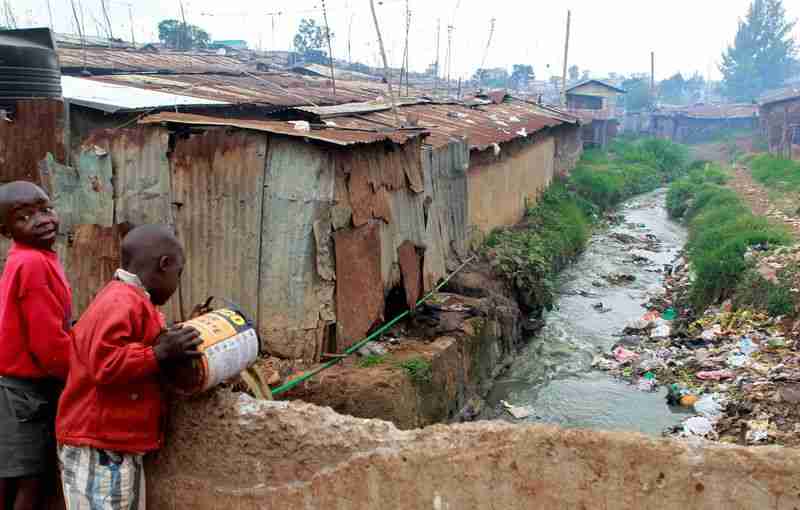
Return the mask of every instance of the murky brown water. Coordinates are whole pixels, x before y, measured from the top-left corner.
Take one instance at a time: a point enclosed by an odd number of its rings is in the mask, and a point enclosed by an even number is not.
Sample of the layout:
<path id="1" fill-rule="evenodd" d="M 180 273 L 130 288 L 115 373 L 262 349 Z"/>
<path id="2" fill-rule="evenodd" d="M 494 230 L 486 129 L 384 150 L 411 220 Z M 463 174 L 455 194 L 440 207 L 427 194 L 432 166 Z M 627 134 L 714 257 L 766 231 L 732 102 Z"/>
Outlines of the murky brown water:
<path id="1" fill-rule="evenodd" d="M 682 226 L 669 220 L 664 206 L 666 191 L 660 190 L 628 201 L 619 208 L 626 222 L 597 232 L 581 258 L 560 276 L 560 296 L 557 309 L 545 314 L 546 326 L 517 359 L 507 374 L 497 381 L 489 400 L 491 410 L 488 417 L 510 418 L 499 404 L 500 400 L 532 409 L 534 415 L 524 420 L 557 424 L 562 426 L 612 430 L 631 430 L 657 435 L 665 428 L 678 423 L 683 416 L 666 405 L 665 390 L 653 393 L 645 392 L 591 368 L 595 353 L 608 351 L 618 340 L 617 336 L 629 320 L 641 317 L 646 311 L 641 305 L 648 300 L 649 295 L 662 290 L 663 274 L 654 271 L 673 261 L 685 242 L 686 232 Z M 642 250 L 639 245 L 624 245 L 609 236 L 614 233 L 627 234 L 639 238 L 652 233 L 661 244 L 659 253 Z M 603 282 L 602 276 L 614 273 L 632 274 L 637 278 L 635 282 L 618 286 L 595 287 L 592 282 Z M 631 252 L 651 260 L 653 265 L 638 265 L 631 263 Z M 608 311 L 599 311 L 594 307 L 600 302 Z M 580 295 L 581 291 L 592 293 L 591 298 Z"/>

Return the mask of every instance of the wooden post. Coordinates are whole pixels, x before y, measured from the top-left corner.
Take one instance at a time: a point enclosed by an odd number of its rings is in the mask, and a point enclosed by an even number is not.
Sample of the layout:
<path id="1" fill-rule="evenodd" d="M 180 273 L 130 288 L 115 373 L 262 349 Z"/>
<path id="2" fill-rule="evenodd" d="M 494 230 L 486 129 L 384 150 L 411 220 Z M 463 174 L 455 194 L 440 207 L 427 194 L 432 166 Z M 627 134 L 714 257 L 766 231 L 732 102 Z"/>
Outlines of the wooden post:
<path id="1" fill-rule="evenodd" d="M 651 91 L 651 95 L 653 103 L 655 103 L 656 96 L 655 79 L 654 75 L 655 65 L 655 61 L 654 52 L 651 52 L 651 85 L 650 87 Z"/>
<path id="2" fill-rule="evenodd" d="M 400 127 L 399 117 L 393 91 L 391 82 L 391 78 L 389 75 L 389 67 L 381 34 L 377 15 L 375 9 L 374 0 L 370 0 L 370 5 L 380 49 L 384 67 L 384 76 L 388 87 L 393 114 L 395 122 L 395 127 Z"/>
<path id="3" fill-rule="evenodd" d="M 569 46 L 570 34 L 571 16 L 571 12 L 572 11 L 568 10 L 566 29 L 565 45 L 564 54 L 563 70 L 562 75 L 562 91 L 561 98 L 562 106 L 566 107 L 567 103 L 566 92 L 566 81 L 568 69 L 568 58 Z"/>

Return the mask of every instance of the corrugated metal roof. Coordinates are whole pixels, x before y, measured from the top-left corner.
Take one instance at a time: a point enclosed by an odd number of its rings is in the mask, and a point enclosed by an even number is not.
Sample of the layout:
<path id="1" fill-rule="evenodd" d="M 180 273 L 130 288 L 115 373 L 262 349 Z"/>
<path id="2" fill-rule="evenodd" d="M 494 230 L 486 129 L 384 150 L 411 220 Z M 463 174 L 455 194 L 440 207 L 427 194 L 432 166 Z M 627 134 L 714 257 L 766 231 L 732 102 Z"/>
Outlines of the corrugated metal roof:
<path id="1" fill-rule="evenodd" d="M 377 127 L 371 123 L 354 119 L 348 119 L 347 125 L 340 124 L 338 120 L 323 128 L 315 127 L 308 129 L 308 123 L 300 122 L 272 121 L 263 121 L 225 118 L 191 114 L 167 112 L 146 116 L 138 122 L 142 124 L 174 123 L 185 124 L 215 126 L 227 126 L 317 140 L 341 146 L 346 146 L 363 143 L 374 143 L 389 140 L 402 145 L 413 138 L 427 134 L 424 129 L 406 129 L 400 130 Z"/>
<path id="2" fill-rule="evenodd" d="M 654 114 L 658 116 L 672 116 L 677 115 L 695 119 L 722 119 L 751 118 L 758 115 L 758 105 L 741 103 L 742 104 L 716 104 L 702 105 L 680 106 L 663 106 L 657 110 Z"/>
<path id="3" fill-rule="evenodd" d="M 85 69 L 95 72 L 159 72 L 192 73 L 225 72 L 234 73 L 239 72 L 247 68 L 247 64 L 230 56 L 224 56 L 211 53 L 167 51 L 152 51 L 116 48 L 89 47 L 84 48 L 61 47 L 57 49 L 62 72 L 73 70 L 81 71 Z"/>
<path id="4" fill-rule="evenodd" d="M 240 75 L 204 74 L 145 75 L 137 74 L 113 75 L 89 78 L 101 82 L 118 84 L 175 94 L 187 95 L 238 104 L 264 104 L 280 106 L 332 105 L 356 102 L 373 101 L 384 96 L 386 92 L 386 86 L 379 83 L 347 82 L 337 83 L 337 93 L 334 97 L 330 80 L 282 73 L 249 73 Z"/>
<path id="5" fill-rule="evenodd" d="M 570 93 L 574 90 L 584 86 L 588 84 L 593 83 L 597 84 L 615 91 L 619 93 L 627 93 L 627 91 L 621 88 L 604 81 L 596 79 L 586 79 L 588 80 L 583 80 L 571 86 L 566 89 L 566 93 Z"/>
<path id="6" fill-rule="evenodd" d="M 469 108 L 462 105 L 444 104 L 422 104 L 403 107 L 400 112 L 406 121 L 415 121 L 419 127 L 426 128 L 431 134 L 425 141 L 436 147 L 445 146 L 454 139 L 468 138 L 471 148 L 484 150 L 495 143 L 503 143 L 519 138 L 523 138 L 545 128 L 559 125 L 565 122 L 552 115 L 548 115 L 533 105 L 519 101 L 512 101 L 497 105 L 491 105 Z M 363 115 L 356 119 L 345 117 L 336 119 L 336 123 L 343 126 L 363 125 L 364 120 L 380 125 L 390 125 L 395 121 L 390 110 Z"/>
<path id="7" fill-rule="evenodd" d="M 339 105 L 315 107 L 298 107 L 294 109 L 317 115 L 321 119 L 332 118 L 351 115 L 372 113 L 391 110 L 391 104 L 385 101 L 370 101 L 372 102 L 354 103 L 350 103 Z M 430 101 L 416 98 L 403 98 L 396 100 L 395 104 L 399 107 L 427 103 Z"/>
<path id="8" fill-rule="evenodd" d="M 800 85 L 795 86 L 791 86 L 780 89 L 779 90 L 771 91 L 763 95 L 759 100 L 759 104 L 763 105 L 785 101 L 800 99 Z"/>
<path id="9" fill-rule="evenodd" d="M 222 101 L 163 92 L 68 76 L 62 76 L 61 80 L 63 97 L 68 99 L 71 103 L 112 113 L 124 111 L 139 111 L 162 107 L 194 105 L 220 105 L 229 104 Z"/>

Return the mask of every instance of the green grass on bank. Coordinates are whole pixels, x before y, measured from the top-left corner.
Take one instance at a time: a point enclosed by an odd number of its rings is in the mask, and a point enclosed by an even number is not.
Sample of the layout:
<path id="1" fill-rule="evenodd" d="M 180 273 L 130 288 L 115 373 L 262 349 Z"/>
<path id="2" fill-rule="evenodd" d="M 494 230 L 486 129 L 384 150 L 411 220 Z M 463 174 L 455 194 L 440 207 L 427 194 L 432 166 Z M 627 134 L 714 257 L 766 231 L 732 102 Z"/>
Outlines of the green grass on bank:
<path id="1" fill-rule="evenodd" d="M 752 158 L 749 162 L 753 178 L 768 188 L 792 192 L 800 192 L 800 162 L 793 161 L 776 157 L 768 154 L 762 154 Z"/>
<path id="2" fill-rule="evenodd" d="M 496 270 L 512 285 L 520 302 L 530 310 L 537 311 L 552 308 L 555 296 L 554 279 L 558 272 L 582 252 L 591 233 L 592 224 L 600 213 L 637 194 L 653 190 L 685 173 L 688 162 L 688 151 L 685 147 L 665 140 L 647 139 L 638 141 L 619 140 L 613 143 L 607 152 L 596 150 L 587 151 L 569 178 L 554 182 L 534 207 L 530 208 L 521 224 L 514 227 L 494 230 L 487 238 L 484 248 L 492 253 Z"/>
<path id="3" fill-rule="evenodd" d="M 777 246 L 790 243 L 791 238 L 785 228 L 770 223 L 767 219 L 755 216 L 734 191 L 721 185 L 727 180 L 726 172 L 714 162 L 694 166 L 686 176 L 671 185 L 667 199 L 667 207 L 671 217 L 684 219 L 688 225 L 690 238 L 687 247 L 687 254 L 693 268 L 694 276 L 690 293 L 692 304 L 698 313 L 713 303 L 734 296 L 740 289 L 738 304 L 742 306 L 756 305 L 752 299 L 747 299 L 742 285 L 750 288 L 752 297 L 766 298 L 756 306 L 772 312 L 786 307 L 782 289 L 770 289 L 771 284 L 756 274 L 752 265 L 745 257 L 748 248 L 756 245 Z"/>

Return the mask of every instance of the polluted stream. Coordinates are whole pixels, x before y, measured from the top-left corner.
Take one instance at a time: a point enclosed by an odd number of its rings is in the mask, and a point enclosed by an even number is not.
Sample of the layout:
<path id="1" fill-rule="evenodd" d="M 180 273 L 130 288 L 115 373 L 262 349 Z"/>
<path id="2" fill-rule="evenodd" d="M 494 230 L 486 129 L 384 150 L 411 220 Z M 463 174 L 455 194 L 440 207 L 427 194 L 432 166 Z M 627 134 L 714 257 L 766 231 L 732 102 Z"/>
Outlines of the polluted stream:
<path id="1" fill-rule="evenodd" d="M 666 402 L 666 389 L 646 391 L 591 367 L 596 355 L 609 352 L 620 340 L 620 336 L 627 323 L 644 315 L 647 311 L 643 306 L 651 297 L 663 292 L 664 268 L 674 262 L 686 240 L 685 228 L 669 219 L 665 207 L 666 189 L 638 196 L 624 203 L 616 210 L 619 220 L 595 232 L 582 256 L 559 276 L 556 308 L 544 314 L 545 326 L 516 359 L 508 371 L 497 381 L 490 395 L 485 418 L 500 418 L 514 420 L 506 409 L 507 404 L 520 416 L 530 414 L 514 421 L 553 424 L 569 428 L 636 431 L 659 436 L 666 428 L 678 424 L 686 415 Z"/>

